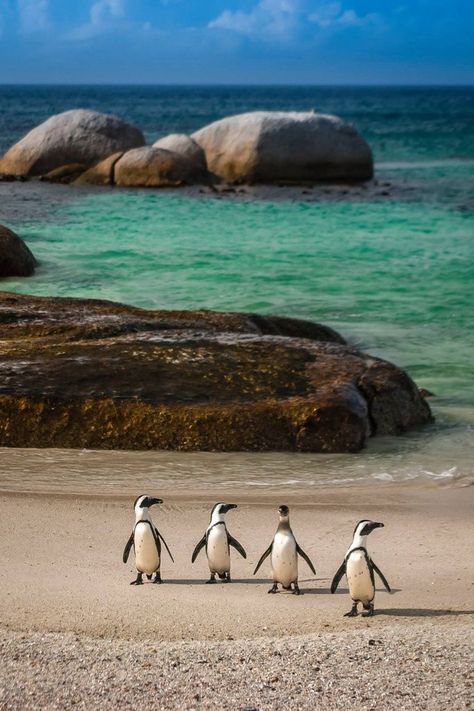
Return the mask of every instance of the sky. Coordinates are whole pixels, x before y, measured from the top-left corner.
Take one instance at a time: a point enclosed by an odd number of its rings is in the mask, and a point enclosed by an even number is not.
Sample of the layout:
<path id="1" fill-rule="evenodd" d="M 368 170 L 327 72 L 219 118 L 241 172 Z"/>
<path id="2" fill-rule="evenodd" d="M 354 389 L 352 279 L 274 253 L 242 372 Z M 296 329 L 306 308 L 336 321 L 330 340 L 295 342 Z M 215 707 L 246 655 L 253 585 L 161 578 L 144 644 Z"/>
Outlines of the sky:
<path id="1" fill-rule="evenodd" d="M 472 84 L 474 77 L 474 0 L 205 0 L 0 0 L 0 83 L 195 84 Z"/>

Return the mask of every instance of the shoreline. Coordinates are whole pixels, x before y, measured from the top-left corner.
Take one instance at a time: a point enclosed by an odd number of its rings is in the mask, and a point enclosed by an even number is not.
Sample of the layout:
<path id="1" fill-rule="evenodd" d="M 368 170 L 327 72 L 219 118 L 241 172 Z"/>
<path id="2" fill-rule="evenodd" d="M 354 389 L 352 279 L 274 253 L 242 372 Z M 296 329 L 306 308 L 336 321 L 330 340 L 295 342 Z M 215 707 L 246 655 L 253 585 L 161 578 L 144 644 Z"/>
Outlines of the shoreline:
<path id="1" fill-rule="evenodd" d="M 182 711 L 204 709 L 278 711 L 282 708 L 363 710 L 401 708 L 409 710 L 467 709 L 472 700 L 474 658 L 472 553 L 474 488 L 386 485 L 372 487 L 322 490 L 310 501 L 294 496 L 288 499 L 292 527 L 298 541 L 316 565 L 315 577 L 300 559 L 300 598 L 287 593 L 269 595 L 269 566 L 265 564 L 254 579 L 252 568 L 274 533 L 280 495 L 257 492 L 238 497 L 239 508 L 226 517 L 229 530 L 247 549 L 247 561 L 232 551 L 233 584 L 207 586 L 208 569 L 203 552 L 191 566 L 191 551 L 207 525 L 212 492 L 174 494 L 152 510 L 153 519 L 170 546 L 176 562 L 163 558 L 162 573 L 165 585 L 129 586 L 135 575 L 131 559 L 125 567 L 120 557 L 134 519 L 129 495 L 100 495 L 0 493 L 0 656 L 0 704 L 11 710 L 90 708 L 92 699 L 101 710 L 147 708 Z M 334 596 L 328 587 L 349 543 L 355 519 L 368 517 L 385 522 L 385 527 L 368 538 L 368 550 L 393 587 L 390 595 L 377 585 L 374 618 L 344 618 L 351 604 L 344 580 Z"/>
<path id="2" fill-rule="evenodd" d="M 376 617 L 368 622 L 359 617 L 356 624 L 381 628 L 394 623 L 402 627 L 411 624 L 413 615 L 430 618 L 430 624 L 448 625 L 460 616 L 474 614 L 471 601 L 473 587 L 470 543 L 474 529 L 472 517 L 474 487 L 460 488 L 407 487 L 393 485 L 373 488 L 319 491 L 315 497 L 250 494 L 232 497 L 240 507 L 226 518 L 229 529 L 247 551 L 247 561 L 236 554 L 232 556 L 233 585 L 205 586 L 209 570 L 203 553 L 193 566 L 190 560 L 192 549 L 205 530 L 212 504 L 236 492 L 224 491 L 163 495 L 165 503 L 151 511 L 155 522 L 166 539 L 176 561 L 174 565 L 165 555 L 162 564 L 163 586 L 144 585 L 139 591 L 128 584 L 135 577 L 132 558 L 125 567 L 121 562 L 122 551 L 133 523 L 132 500 L 127 496 L 97 496 L 0 494 L 1 626 L 15 631 L 59 632 L 143 640 L 155 635 L 168 640 L 274 637 L 285 636 L 291 623 L 295 633 L 315 633 L 327 629 L 342 633 L 353 628 L 343 616 L 351 603 L 344 582 L 335 596 L 329 593 L 330 582 L 345 553 L 356 521 L 366 517 L 385 522 L 385 528 L 368 539 L 369 550 L 396 592 L 391 595 L 379 589 L 375 598 Z M 297 540 L 316 565 L 315 578 L 300 560 L 301 600 L 287 594 L 268 596 L 269 566 L 265 564 L 254 579 L 253 567 L 273 536 L 277 520 L 276 507 L 284 501 L 290 505 L 290 520 Z M 18 516 L 28 521 L 27 536 L 18 521 Z"/>

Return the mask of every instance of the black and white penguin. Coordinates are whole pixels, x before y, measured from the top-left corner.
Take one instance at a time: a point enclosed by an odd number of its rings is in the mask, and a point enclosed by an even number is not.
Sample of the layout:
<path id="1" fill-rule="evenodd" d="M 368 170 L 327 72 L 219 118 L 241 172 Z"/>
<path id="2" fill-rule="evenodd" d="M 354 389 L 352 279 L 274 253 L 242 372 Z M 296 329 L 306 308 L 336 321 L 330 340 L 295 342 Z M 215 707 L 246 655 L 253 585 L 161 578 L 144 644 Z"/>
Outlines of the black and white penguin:
<path id="1" fill-rule="evenodd" d="M 158 530 L 154 525 L 150 515 L 149 508 L 154 505 L 163 503 L 162 499 L 141 495 L 134 501 L 135 525 L 125 547 L 123 554 L 123 562 L 126 564 L 133 544 L 135 555 L 135 564 L 137 571 L 137 578 L 129 584 L 134 585 L 143 585 L 143 573 L 150 581 L 154 573 L 153 583 L 162 584 L 160 572 L 161 560 L 161 541 L 163 542 L 172 561 L 174 560 L 166 542 Z"/>
<path id="2" fill-rule="evenodd" d="M 375 590 L 374 571 L 378 574 L 387 591 L 391 593 L 391 589 L 383 574 L 370 557 L 367 551 L 366 538 L 374 529 L 384 527 L 384 523 L 363 520 L 358 522 L 354 530 L 352 542 L 341 565 L 335 575 L 331 585 L 331 594 L 335 592 L 343 575 L 346 574 L 349 590 L 353 603 L 351 610 L 344 615 L 351 618 L 358 615 L 358 603 L 362 603 L 365 612 L 361 614 L 365 617 L 374 615 L 374 604 Z"/>
<path id="3" fill-rule="evenodd" d="M 192 555 L 192 564 L 195 561 L 201 549 L 205 546 L 210 572 L 210 578 L 207 583 L 215 583 L 216 573 L 225 584 L 231 582 L 230 569 L 230 546 L 234 547 L 245 559 L 246 553 L 243 547 L 236 539 L 231 536 L 226 527 L 224 518 L 226 513 L 232 509 L 237 508 L 237 504 L 216 503 L 211 512 L 210 522 L 203 537 L 197 544 Z"/>
<path id="4" fill-rule="evenodd" d="M 280 583 L 284 589 L 290 590 L 293 583 L 293 594 L 299 595 L 301 592 L 298 585 L 298 553 L 306 562 L 314 575 L 315 569 L 310 559 L 297 543 L 289 523 L 289 509 L 287 505 L 283 505 L 278 508 L 279 514 L 279 524 L 272 542 L 268 548 L 261 557 L 254 571 L 254 576 L 264 560 L 271 554 L 271 564 L 274 583 L 272 587 L 268 592 L 273 593 L 278 592 L 278 583 Z"/>

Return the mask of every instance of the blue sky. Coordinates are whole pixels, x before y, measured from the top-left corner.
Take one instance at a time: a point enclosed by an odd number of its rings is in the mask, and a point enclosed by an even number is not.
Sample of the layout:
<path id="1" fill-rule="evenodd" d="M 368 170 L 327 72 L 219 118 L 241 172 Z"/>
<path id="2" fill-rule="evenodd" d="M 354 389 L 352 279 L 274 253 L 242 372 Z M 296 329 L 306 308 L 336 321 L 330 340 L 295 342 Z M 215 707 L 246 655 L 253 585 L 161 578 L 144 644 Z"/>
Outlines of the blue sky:
<path id="1" fill-rule="evenodd" d="M 473 50 L 474 2 L 470 0 L 359 0 L 91 0 L 0 0 L 0 83 L 233 83 L 362 84 L 473 83 Z"/>

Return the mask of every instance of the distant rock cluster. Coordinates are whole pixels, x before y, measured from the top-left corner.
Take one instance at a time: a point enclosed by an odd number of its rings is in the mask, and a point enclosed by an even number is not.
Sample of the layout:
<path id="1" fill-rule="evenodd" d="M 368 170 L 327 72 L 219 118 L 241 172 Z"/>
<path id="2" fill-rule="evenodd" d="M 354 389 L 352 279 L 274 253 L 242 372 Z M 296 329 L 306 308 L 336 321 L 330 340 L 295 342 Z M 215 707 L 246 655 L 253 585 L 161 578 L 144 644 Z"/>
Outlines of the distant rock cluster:
<path id="1" fill-rule="evenodd" d="M 171 134 L 148 146 L 141 131 L 116 117 L 90 110 L 74 109 L 51 117 L 35 128 L 10 148 L 0 160 L 0 174 L 4 179 L 37 178 L 51 182 L 146 187 L 175 187 L 194 184 L 212 184 L 222 182 L 233 184 L 273 183 L 302 184 L 313 181 L 345 180 L 362 181 L 373 176 L 373 158 L 369 146 L 352 125 L 335 116 L 311 112 L 252 112 L 224 118 L 204 127 L 191 135 Z"/>

